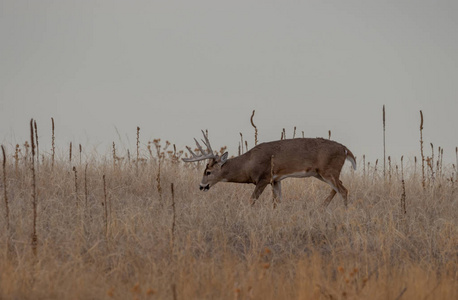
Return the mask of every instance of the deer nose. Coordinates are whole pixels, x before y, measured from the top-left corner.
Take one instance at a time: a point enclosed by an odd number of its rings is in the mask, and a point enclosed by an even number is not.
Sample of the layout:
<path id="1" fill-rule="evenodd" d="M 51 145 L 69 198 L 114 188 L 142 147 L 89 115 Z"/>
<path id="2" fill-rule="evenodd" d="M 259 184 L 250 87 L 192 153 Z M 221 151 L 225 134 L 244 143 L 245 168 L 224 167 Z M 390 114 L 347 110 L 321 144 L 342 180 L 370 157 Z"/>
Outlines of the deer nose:
<path id="1" fill-rule="evenodd" d="M 208 191 L 210 187 L 209 184 L 205 185 L 200 184 L 199 189 L 204 191 Z"/>

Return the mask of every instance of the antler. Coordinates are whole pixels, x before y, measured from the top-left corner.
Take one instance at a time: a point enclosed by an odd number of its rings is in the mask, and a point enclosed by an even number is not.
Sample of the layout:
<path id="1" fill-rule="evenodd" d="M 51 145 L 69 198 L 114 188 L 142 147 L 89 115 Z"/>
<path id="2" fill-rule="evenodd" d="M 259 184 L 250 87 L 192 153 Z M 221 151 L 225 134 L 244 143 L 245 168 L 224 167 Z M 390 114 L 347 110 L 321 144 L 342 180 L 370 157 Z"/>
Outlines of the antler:
<path id="1" fill-rule="evenodd" d="M 202 129 L 202 133 L 203 135 L 205 140 L 201 140 L 203 143 L 207 148 L 207 152 L 204 151 L 201 146 L 195 138 L 194 139 L 196 143 L 196 145 L 199 150 L 201 154 L 197 156 L 187 145 L 186 147 L 192 156 L 191 158 L 183 158 L 182 160 L 186 162 L 192 162 L 199 161 L 207 159 L 217 158 L 217 154 L 214 154 L 207 136 Z"/>

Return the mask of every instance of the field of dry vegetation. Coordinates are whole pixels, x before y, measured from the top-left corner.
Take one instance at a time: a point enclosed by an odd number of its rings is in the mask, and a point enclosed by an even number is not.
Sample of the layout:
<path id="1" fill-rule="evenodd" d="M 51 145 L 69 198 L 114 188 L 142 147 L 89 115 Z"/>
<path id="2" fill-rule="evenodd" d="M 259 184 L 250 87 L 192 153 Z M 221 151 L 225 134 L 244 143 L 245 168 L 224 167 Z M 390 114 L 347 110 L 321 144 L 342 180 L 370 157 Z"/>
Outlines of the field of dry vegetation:
<path id="1" fill-rule="evenodd" d="M 0 263 L 0 299 L 458 299 L 458 193 L 454 165 L 444 165 L 432 156 L 425 164 L 425 185 L 423 189 L 421 159 L 416 163 L 391 162 L 384 178 L 381 165 L 363 163 L 362 157 L 358 157 L 358 170 L 353 172 L 348 163 L 344 166 L 341 180 L 349 190 L 349 207 L 345 209 L 342 199 L 337 195 L 326 210 L 320 206 L 329 192 L 329 186 L 314 179 L 288 179 L 283 182 L 283 201 L 273 210 L 271 190 L 267 189 L 253 208 L 248 201 L 254 185 L 220 183 L 204 194 L 197 188 L 203 171 L 203 163 L 185 164 L 178 159 L 179 153 L 157 140 L 132 145 L 130 154 L 115 150 L 109 155 L 89 153 L 73 144 L 71 157 L 68 149 L 57 149 L 64 154 L 54 156 L 53 151 L 40 149 L 38 163 L 31 141 L 16 148 L 6 147 L 6 161 L 1 172 Z M 402 178 L 406 180 L 404 192 Z"/>

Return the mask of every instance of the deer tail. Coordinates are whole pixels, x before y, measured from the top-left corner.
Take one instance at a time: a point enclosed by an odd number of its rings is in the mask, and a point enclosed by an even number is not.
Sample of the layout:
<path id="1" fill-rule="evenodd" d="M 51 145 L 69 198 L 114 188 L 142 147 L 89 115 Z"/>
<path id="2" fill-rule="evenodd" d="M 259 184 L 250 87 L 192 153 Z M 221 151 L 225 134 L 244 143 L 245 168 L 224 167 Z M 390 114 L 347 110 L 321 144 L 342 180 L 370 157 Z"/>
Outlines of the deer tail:
<path id="1" fill-rule="evenodd" d="M 356 170 L 356 160 L 353 154 L 349 149 L 345 147 L 346 159 L 350 161 L 352 165 L 354 170 Z"/>

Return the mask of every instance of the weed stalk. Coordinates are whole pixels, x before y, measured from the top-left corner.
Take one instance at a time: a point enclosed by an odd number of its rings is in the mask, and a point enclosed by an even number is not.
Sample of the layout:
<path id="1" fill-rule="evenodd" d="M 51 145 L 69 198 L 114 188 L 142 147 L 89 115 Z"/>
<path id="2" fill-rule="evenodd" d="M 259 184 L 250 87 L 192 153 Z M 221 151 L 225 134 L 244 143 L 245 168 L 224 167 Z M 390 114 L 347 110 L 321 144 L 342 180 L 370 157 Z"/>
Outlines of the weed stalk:
<path id="1" fill-rule="evenodd" d="M 54 169 L 55 155 L 55 125 L 54 120 L 55 119 L 51 118 L 52 124 L 52 170 Z"/>
<path id="2" fill-rule="evenodd" d="M 107 194 L 106 177 L 104 173 L 103 177 L 103 181 L 104 199 L 101 205 L 104 207 L 105 217 L 105 236 L 108 241 L 108 215 Z"/>
<path id="3" fill-rule="evenodd" d="M 3 165 L 2 163 L 3 169 L 3 188 L 4 192 L 5 212 L 6 225 L 7 237 L 7 252 L 9 248 L 11 236 L 10 235 L 10 230 L 9 209 L 8 197 L 7 188 L 7 183 L 6 162 L 6 154 L 5 149 L 3 145 L 1 145 L 3 157 Z"/>
<path id="4" fill-rule="evenodd" d="M 36 154 L 37 160 L 36 165 L 37 173 L 39 173 L 39 143 L 37 131 L 37 124 L 35 120 L 34 121 L 35 138 L 36 144 L 36 152 L 37 156 Z"/>
<path id="5" fill-rule="evenodd" d="M 420 111 L 420 119 L 421 117 L 420 124 L 420 146 L 422 162 L 422 186 L 424 190 L 425 188 L 425 159 L 423 149 L 423 135 L 422 135 L 424 119 L 423 118 L 423 114 L 421 110 Z"/>
<path id="6" fill-rule="evenodd" d="M 33 254 L 35 258 L 37 257 L 38 237 L 36 232 L 37 212 L 37 189 L 36 184 L 35 161 L 35 152 L 34 131 L 33 120 L 32 118 L 30 122 L 31 142 L 31 146 L 32 156 L 31 160 L 32 182 L 32 194 L 33 216 L 33 227 L 31 236 L 32 240 L 31 242 L 32 250 Z"/>
<path id="7" fill-rule="evenodd" d="M 136 174 L 138 177 L 139 168 L 138 170 L 139 153 L 139 142 L 140 132 L 140 128 L 141 127 L 137 126 L 137 134 L 136 138 L 137 136 L 136 143 Z"/>
<path id="8" fill-rule="evenodd" d="M 254 128 L 255 132 L 255 146 L 257 145 L 258 141 L 258 131 L 256 125 L 254 123 L 253 119 L 255 114 L 255 110 L 253 110 L 250 120 L 251 124 Z"/>
<path id="9" fill-rule="evenodd" d="M 401 203 L 401 208 L 404 214 L 406 214 L 406 193 L 405 184 L 403 168 L 403 156 L 401 156 L 401 180 L 402 186 Z"/>
<path id="10" fill-rule="evenodd" d="M 171 244 L 171 248 L 172 254 L 174 253 L 175 239 L 176 218 L 176 216 L 175 200 L 174 189 L 174 183 L 171 183 L 171 187 L 172 205 L 172 213 L 173 211 L 172 219 L 171 236 L 172 234 Z"/>
<path id="11" fill-rule="evenodd" d="M 384 158 L 383 173 L 384 181 L 386 178 L 386 145 L 385 141 L 386 141 L 385 119 L 385 105 L 383 105 L 383 148 Z"/>

